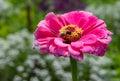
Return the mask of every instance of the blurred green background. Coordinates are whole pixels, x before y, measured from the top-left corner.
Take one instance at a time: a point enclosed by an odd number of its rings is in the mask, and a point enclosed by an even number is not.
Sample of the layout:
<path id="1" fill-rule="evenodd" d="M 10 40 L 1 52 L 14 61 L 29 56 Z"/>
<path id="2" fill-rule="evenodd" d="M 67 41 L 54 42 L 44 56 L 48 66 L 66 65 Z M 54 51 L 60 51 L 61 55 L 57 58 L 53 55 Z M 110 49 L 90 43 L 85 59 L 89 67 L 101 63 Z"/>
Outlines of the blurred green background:
<path id="1" fill-rule="evenodd" d="M 104 20 L 107 24 L 107 28 L 114 33 L 112 36 L 113 41 L 112 42 L 109 46 L 109 48 L 104 57 L 98 57 L 86 55 L 84 60 L 78 64 L 79 70 L 79 81 L 120 81 L 120 42 L 119 44 L 120 38 L 120 0 L 0 0 L 0 81 L 71 81 L 71 79 L 69 59 L 67 57 L 66 59 L 61 57 L 57 58 L 51 55 L 39 55 L 37 49 L 33 50 L 32 48 L 34 41 L 33 33 L 36 28 L 37 25 L 40 20 L 44 19 L 44 17 L 48 12 L 52 11 L 56 13 L 64 13 L 69 11 L 78 10 L 82 10 L 89 11 L 93 13 L 100 18 Z"/>

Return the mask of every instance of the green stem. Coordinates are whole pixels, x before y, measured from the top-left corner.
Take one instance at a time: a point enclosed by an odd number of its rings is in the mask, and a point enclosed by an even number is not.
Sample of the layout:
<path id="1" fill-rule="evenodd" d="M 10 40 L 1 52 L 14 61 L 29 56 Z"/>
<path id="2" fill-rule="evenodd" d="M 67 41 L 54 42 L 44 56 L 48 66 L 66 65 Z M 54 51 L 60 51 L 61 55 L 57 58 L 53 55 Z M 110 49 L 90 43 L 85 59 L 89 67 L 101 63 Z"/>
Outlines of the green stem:
<path id="1" fill-rule="evenodd" d="M 77 78 L 78 74 L 77 68 L 78 70 L 77 65 L 77 61 L 73 59 L 70 57 L 71 68 L 72 74 L 72 81 L 78 81 L 78 76 Z"/>

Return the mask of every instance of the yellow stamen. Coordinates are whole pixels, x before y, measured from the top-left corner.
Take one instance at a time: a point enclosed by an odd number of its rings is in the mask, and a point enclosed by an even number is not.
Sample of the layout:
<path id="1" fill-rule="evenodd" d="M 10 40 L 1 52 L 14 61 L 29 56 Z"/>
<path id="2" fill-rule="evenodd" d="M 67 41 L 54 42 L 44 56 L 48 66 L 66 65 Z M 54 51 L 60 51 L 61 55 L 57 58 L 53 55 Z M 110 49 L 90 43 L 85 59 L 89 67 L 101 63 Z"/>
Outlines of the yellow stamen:
<path id="1" fill-rule="evenodd" d="M 79 40 L 81 37 L 82 29 L 76 26 L 76 25 L 70 24 L 72 25 L 68 25 L 63 27 L 59 30 L 60 33 L 60 37 L 64 39 L 65 41 L 63 42 L 68 43 L 69 43 Z"/>

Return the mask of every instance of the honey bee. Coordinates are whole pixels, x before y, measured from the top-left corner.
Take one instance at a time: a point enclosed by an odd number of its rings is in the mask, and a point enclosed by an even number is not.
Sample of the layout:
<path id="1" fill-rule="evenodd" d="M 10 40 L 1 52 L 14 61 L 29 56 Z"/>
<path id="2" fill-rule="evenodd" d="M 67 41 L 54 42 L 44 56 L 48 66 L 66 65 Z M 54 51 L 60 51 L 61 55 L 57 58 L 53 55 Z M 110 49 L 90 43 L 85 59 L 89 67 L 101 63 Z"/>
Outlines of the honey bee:
<path id="1" fill-rule="evenodd" d="M 62 37 L 68 34 L 69 35 L 71 35 L 72 32 L 70 30 L 66 30 L 60 33 L 60 37 Z"/>

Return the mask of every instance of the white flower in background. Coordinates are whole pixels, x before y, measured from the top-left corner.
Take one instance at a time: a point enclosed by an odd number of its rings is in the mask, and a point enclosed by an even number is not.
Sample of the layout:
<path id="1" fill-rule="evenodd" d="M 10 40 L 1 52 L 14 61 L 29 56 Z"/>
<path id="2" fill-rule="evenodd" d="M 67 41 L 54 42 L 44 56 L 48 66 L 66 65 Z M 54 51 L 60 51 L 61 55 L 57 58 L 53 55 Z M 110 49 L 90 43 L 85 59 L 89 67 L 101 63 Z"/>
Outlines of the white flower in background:
<path id="1" fill-rule="evenodd" d="M 18 66 L 17 69 L 18 72 L 20 72 L 24 71 L 24 67 L 22 66 Z"/>
<path id="2" fill-rule="evenodd" d="M 41 59 L 38 54 L 34 55 L 29 55 L 26 60 L 25 63 L 25 65 L 27 65 L 31 68 L 33 68 L 35 63 L 35 61 L 40 62 Z"/>
<path id="3" fill-rule="evenodd" d="M 16 75 L 15 76 L 13 80 L 14 81 L 22 81 L 22 78 L 20 76 Z"/>
<path id="4" fill-rule="evenodd" d="M 53 60 L 52 67 L 52 69 L 53 67 L 55 71 L 57 71 L 62 69 L 62 67 L 59 61 L 55 60 L 54 62 Z"/>
<path id="5" fill-rule="evenodd" d="M 0 14 L 4 12 L 3 11 L 9 8 L 10 6 L 11 5 L 4 0 L 0 0 Z"/>
<path id="6" fill-rule="evenodd" d="M 25 29 L 24 29 L 20 31 L 15 33 L 16 34 L 11 34 L 7 36 L 7 39 L 1 38 L 0 39 L 0 66 L 1 64 L 0 68 L 2 68 L 7 65 L 11 65 L 10 66 L 14 65 L 12 61 L 20 54 L 22 53 L 20 52 L 25 50 L 26 52 L 26 48 L 30 50 L 32 49 L 33 36 Z"/>
<path id="7" fill-rule="evenodd" d="M 40 80 L 36 77 L 33 77 L 29 80 L 32 81 L 38 81 Z"/>
<path id="8" fill-rule="evenodd" d="M 47 76 L 44 80 L 45 81 L 51 81 L 51 76 Z"/>

